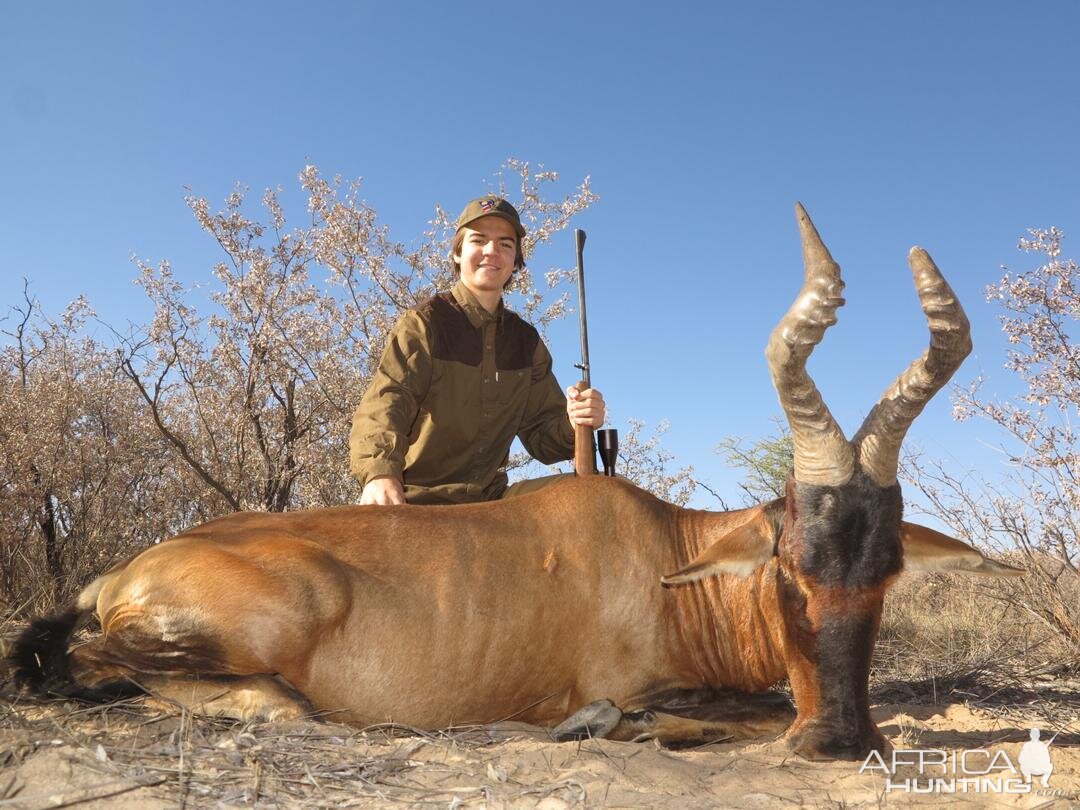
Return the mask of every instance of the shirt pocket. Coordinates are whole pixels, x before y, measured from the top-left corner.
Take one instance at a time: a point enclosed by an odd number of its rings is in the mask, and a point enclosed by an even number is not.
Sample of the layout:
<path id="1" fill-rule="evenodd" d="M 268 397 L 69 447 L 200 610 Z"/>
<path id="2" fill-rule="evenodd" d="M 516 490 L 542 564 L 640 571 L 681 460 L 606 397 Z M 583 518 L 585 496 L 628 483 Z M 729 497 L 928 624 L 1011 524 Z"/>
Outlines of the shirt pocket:
<path id="1" fill-rule="evenodd" d="M 496 401 L 502 408 L 523 410 L 526 402 L 530 385 L 530 372 L 527 368 L 517 370 L 501 370 L 496 373 L 495 397 Z"/>

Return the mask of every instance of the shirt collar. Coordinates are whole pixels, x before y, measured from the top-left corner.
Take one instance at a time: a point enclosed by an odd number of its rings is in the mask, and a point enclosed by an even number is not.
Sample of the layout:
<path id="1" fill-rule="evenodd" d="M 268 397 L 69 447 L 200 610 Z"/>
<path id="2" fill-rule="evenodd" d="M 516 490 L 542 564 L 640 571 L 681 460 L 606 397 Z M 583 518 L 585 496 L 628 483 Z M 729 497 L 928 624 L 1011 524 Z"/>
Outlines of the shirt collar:
<path id="1" fill-rule="evenodd" d="M 494 313 L 488 312 L 479 302 L 471 291 L 459 280 L 452 289 L 453 297 L 465 312 L 471 325 L 475 328 L 479 328 L 487 323 L 501 319 L 504 312 L 504 304 L 501 298 L 498 307 Z"/>

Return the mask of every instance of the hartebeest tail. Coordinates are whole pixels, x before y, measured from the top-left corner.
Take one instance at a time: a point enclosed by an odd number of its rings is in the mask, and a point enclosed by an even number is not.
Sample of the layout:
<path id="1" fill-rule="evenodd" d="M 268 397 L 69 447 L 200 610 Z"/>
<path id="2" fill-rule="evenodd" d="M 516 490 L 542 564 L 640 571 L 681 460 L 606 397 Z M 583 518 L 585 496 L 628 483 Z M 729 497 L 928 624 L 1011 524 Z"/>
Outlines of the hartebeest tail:
<path id="1" fill-rule="evenodd" d="M 93 608 L 81 609 L 76 605 L 65 611 L 51 616 L 37 617 L 22 631 L 13 643 L 10 659 L 15 681 L 38 693 L 77 698 L 93 702 L 110 700 L 142 694 L 143 690 L 133 680 L 119 679 L 92 687 L 78 682 L 72 672 L 68 646 L 75 631 L 85 623 Z"/>
<path id="2" fill-rule="evenodd" d="M 102 584 L 115 572 L 125 568 L 130 560 L 122 563 L 97 578 L 81 592 L 80 596 L 64 610 L 54 615 L 35 618 L 14 640 L 9 657 L 15 681 L 38 693 L 83 699 L 91 702 L 121 698 L 143 693 L 142 689 L 129 677 L 119 677 L 91 684 L 80 682 L 73 671 L 69 649 L 74 634 L 91 619 Z"/>
<path id="3" fill-rule="evenodd" d="M 82 613 L 73 607 L 62 613 L 36 618 L 19 635 L 12 646 L 10 661 L 15 679 L 34 691 L 58 694 L 67 694 L 72 686 L 67 654 L 70 639 L 81 620 Z"/>

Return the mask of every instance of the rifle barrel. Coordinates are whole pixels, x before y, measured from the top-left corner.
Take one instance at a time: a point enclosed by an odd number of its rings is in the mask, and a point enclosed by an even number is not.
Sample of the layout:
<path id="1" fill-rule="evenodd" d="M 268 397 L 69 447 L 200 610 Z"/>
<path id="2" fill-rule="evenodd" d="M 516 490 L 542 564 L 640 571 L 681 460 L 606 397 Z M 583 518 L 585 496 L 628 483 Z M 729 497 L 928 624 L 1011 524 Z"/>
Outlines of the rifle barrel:
<path id="1" fill-rule="evenodd" d="M 577 272 L 581 350 L 581 363 L 578 367 L 583 371 L 583 379 L 587 387 L 591 387 L 587 326 L 586 303 L 583 263 L 583 252 L 586 239 L 586 232 L 580 229 L 575 229 L 576 252 L 577 258 Z"/>

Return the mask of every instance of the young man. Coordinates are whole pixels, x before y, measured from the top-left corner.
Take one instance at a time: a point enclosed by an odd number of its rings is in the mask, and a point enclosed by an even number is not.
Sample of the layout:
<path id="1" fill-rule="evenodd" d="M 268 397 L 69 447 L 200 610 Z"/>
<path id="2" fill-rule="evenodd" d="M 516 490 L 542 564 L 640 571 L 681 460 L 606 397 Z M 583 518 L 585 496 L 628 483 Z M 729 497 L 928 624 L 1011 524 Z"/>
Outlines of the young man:
<path id="1" fill-rule="evenodd" d="M 520 482 L 508 488 L 505 467 L 513 437 L 518 436 L 529 453 L 544 464 L 569 459 L 573 454 L 573 424 L 602 427 L 606 411 L 600 391 L 569 388 L 564 396 L 554 376 L 550 354 L 534 328 L 504 306 L 501 296 L 513 273 L 524 265 L 521 240 L 526 235 L 515 207 L 501 198 L 489 196 L 470 202 L 459 217 L 451 257 L 460 277 L 452 292 L 442 293 L 403 315 L 390 334 L 381 362 L 354 416 L 350 438 L 350 466 L 363 487 L 360 504 L 446 504 L 498 499 L 536 488 L 548 479 Z"/>

